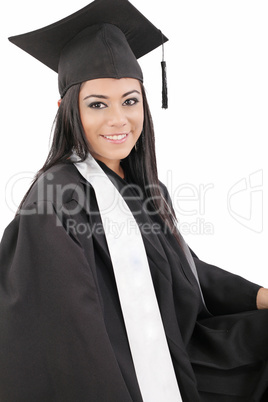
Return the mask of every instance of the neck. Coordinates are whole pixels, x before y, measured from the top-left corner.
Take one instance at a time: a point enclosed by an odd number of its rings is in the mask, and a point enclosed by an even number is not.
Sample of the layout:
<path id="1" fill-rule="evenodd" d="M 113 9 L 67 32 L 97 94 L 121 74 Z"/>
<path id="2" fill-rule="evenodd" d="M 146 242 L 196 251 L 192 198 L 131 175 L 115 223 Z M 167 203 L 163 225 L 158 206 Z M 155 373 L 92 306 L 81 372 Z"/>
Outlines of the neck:
<path id="1" fill-rule="evenodd" d="M 113 171 L 119 176 L 124 179 L 124 171 L 120 163 L 120 160 L 102 160 L 98 158 L 97 159 L 99 160 L 104 163 L 105 163 L 106 166 Z"/>
<path id="2" fill-rule="evenodd" d="M 118 175 L 122 178 L 124 179 L 124 171 L 120 163 L 120 162 L 117 164 L 107 164 L 108 167 L 112 170 Z"/>

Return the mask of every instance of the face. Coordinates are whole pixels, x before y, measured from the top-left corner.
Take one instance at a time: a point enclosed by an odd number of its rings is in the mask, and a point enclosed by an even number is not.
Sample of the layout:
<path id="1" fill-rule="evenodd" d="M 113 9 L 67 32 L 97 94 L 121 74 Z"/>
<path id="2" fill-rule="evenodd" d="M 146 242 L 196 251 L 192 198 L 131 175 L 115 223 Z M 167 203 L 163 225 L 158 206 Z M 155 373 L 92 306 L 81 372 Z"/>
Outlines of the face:
<path id="1" fill-rule="evenodd" d="M 128 156 L 140 136 L 143 126 L 143 102 L 140 84 L 138 80 L 129 78 L 116 79 L 108 78 L 98 79 L 88 81 L 82 84 L 79 96 L 79 101 L 80 115 L 82 123 L 89 146 L 89 150 L 93 157 L 103 162 L 109 167 L 114 170 L 120 164 L 120 160 Z"/>

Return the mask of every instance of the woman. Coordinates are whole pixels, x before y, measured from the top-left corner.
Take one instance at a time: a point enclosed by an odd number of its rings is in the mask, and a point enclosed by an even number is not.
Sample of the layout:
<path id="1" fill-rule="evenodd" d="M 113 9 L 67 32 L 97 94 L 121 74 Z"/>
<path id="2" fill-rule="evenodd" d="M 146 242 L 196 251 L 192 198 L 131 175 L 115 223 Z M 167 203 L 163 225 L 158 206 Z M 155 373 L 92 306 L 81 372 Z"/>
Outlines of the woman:
<path id="1" fill-rule="evenodd" d="M 39 401 L 123 401 L 264 401 L 267 396 L 268 374 L 268 352 L 266 346 L 268 338 L 268 291 L 237 276 L 200 261 L 188 248 L 176 227 L 175 217 L 167 190 L 158 180 L 155 157 L 153 128 L 142 80 L 142 73 L 136 59 L 164 42 L 166 38 L 125 0 L 108 1 L 96 0 L 84 9 L 64 20 L 35 32 L 11 38 L 12 41 L 58 72 L 61 98 L 52 145 L 48 158 L 22 203 L 17 216 L 6 230 L 1 247 L 1 265 L 0 398 L 2 402 Z"/>

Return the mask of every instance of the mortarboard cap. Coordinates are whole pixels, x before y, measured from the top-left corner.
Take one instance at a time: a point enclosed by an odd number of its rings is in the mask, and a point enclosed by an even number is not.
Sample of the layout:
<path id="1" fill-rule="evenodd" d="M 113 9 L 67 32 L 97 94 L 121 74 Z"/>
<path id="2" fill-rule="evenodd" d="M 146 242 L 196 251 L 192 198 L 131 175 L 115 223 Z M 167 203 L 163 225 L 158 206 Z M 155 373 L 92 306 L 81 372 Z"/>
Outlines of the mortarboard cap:
<path id="1" fill-rule="evenodd" d="M 58 73 L 60 96 L 64 96 L 66 92 L 72 85 L 96 78 L 121 78 L 128 77 L 143 80 L 142 72 L 137 59 L 148 53 L 168 40 L 164 35 L 127 0 L 96 0 L 75 13 L 55 23 L 31 32 L 9 38 L 10 41 Z"/>

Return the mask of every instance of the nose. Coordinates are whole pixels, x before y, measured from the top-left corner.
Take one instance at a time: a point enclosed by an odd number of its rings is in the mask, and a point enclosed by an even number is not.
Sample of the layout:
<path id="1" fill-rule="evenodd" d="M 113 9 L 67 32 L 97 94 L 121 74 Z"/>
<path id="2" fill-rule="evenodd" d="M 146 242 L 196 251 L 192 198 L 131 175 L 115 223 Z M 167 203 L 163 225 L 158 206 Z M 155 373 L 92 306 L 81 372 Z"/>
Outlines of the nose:
<path id="1" fill-rule="evenodd" d="M 111 107 L 109 111 L 108 124 L 111 127 L 122 127 L 126 125 L 128 120 L 123 106 L 120 105 L 118 106 Z"/>

